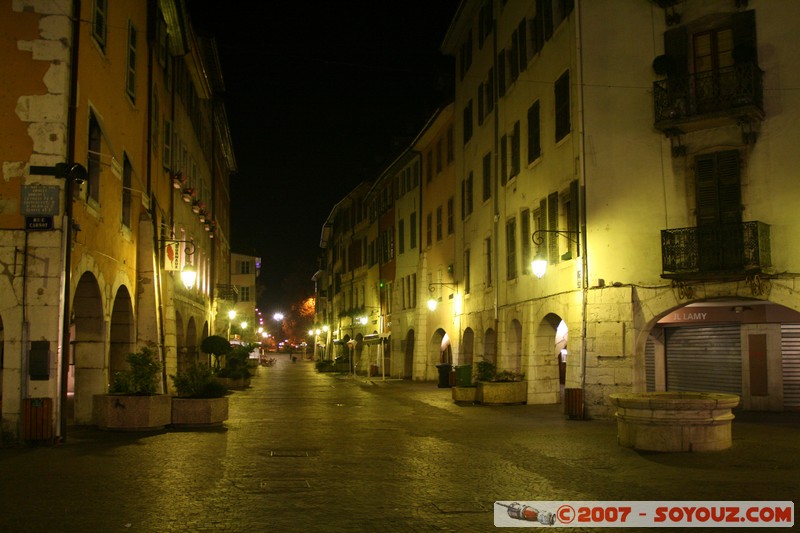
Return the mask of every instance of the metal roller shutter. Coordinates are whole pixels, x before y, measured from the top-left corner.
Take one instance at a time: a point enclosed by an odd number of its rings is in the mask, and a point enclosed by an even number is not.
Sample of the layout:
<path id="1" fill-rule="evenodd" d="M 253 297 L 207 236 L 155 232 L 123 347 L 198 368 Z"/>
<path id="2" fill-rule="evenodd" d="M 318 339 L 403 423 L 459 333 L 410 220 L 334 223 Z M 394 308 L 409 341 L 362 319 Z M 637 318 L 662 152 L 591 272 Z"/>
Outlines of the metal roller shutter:
<path id="1" fill-rule="evenodd" d="M 655 392 L 655 342 L 652 336 L 648 336 L 645 348 L 645 368 L 646 388 L 647 392 Z"/>
<path id="2" fill-rule="evenodd" d="M 710 326 L 666 328 L 666 379 L 668 391 L 723 392 L 742 395 L 742 363 L 740 329 L 739 324 Z"/>
<path id="3" fill-rule="evenodd" d="M 782 361 L 783 383 L 784 408 L 800 408 L 800 324 L 782 324 L 781 329 L 782 336 L 781 339 Z"/>

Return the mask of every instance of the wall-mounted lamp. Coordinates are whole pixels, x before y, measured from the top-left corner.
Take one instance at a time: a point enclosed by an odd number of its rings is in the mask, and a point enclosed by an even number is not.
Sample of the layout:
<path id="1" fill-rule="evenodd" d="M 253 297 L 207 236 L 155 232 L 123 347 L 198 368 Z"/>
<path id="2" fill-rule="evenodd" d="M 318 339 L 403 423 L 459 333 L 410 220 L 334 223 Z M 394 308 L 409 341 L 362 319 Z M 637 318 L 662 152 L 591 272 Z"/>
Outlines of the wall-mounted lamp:
<path id="1" fill-rule="evenodd" d="M 579 237 L 580 233 L 577 231 L 551 230 L 535 230 L 532 235 L 532 241 L 537 247 L 537 253 L 531 264 L 532 271 L 537 278 L 541 279 L 544 275 L 546 271 L 548 262 L 546 257 L 541 252 L 538 248 L 540 246 L 544 243 L 544 237 L 539 234 L 546 233 L 556 234 L 565 237 L 577 245 L 579 244 Z"/>
<path id="2" fill-rule="evenodd" d="M 456 294 L 458 290 L 457 284 L 451 284 L 440 282 L 433 282 L 429 284 L 428 289 L 432 296 L 427 300 L 427 306 L 430 311 L 435 311 L 437 307 L 438 303 L 438 299 L 434 298 L 433 296 L 436 290 L 436 286 L 443 286 L 451 289 Z"/>
<path id="3" fill-rule="evenodd" d="M 187 261 L 180 272 L 181 279 L 186 289 L 193 289 L 197 276 L 197 272 L 193 265 L 188 260 L 188 256 L 194 255 L 195 249 L 195 245 L 193 241 L 189 240 L 182 240 L 166 239 L 162 241 L 162 246 L 165 252 L 166 259 L 165 263 L 167 270 L 178 270 L 178 246 L 181 242 L 186 245 L 184 251 L 187 256 Z"/>

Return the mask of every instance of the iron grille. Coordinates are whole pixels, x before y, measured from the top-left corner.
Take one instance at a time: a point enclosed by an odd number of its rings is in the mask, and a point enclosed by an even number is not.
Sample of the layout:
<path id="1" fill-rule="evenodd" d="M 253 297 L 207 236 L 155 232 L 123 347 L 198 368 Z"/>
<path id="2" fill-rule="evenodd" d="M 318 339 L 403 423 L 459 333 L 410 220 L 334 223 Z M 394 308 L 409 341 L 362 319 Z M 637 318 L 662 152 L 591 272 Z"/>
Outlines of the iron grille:
<path id="1" fill-rule="evenodd" d="M 771 266 L 769 225 L 759 221 L 752 221 L 736 224 L 723 224 L 695 227 L 661 230 L 662 253 L 662 269 L 664 273 L 750 273 Z"/>
<path id="2" fill-rule="evenodd" d="M 763 99 L 763 73 L 755 63 L 743 63 L 732 66 L 682 77 L 672 77 L 654 82 L 655 121 L 657 126 L 688 120 L 710 114 L 732 110 L 746 106 L 754 106 L 761 110 Z"/>

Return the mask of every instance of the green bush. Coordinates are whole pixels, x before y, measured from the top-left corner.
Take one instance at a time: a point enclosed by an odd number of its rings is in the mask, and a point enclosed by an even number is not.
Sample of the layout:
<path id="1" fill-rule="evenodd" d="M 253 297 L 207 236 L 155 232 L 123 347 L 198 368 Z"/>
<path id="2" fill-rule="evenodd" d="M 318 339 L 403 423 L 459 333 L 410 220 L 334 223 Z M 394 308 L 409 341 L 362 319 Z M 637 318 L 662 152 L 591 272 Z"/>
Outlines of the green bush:
<path id="1" fill-rule="evenodd" d="M 223 397 L 227 392 L 227 388 L 215 379 L 214 375 L 210 367 L 205 364 L 194 364 L 185 370 L 170 376 L 173 382 L 175 388 L 179 396 L 189 398 L 216 398 Z"/>
<path id="2" fill-rule="evenodd" d="M 228 352 L 225 358 L 225 366 L 216 372 L 217 376 L 233 379 L 244 379 L 253 376 L 248 369 L 248 365 L 249 355 L 251 350 L 249 346 L 244 345 L 240 345 Z"/>
<path id="3" fill-rule="evenodd" d="M 316 360 L 315 367 L 318 372 L 329 372 L 333 371 L 334 367 L 334 362 L 331 360 Z"/>
<path id="4" fill-rule="evenodd" d="M 228 353 L 232 350 L 231 345 L 228 340 L 223 337 L 217 335 L 213 335 L 202 339 L 200 348 L 203 353 L 212 354 L 214 357 L 214 369 L 218 371 L 220 366 L 219 357 Z"/>
<path id="5" fill-rule="evenodd" d="M 489 361 L 483 360 L 478 362 L 475 366 L 475 381 L 492 381 L 495 375 L 496 371 L 496 366 Z"/>
<path id="6" fill-rule="evenodd" d="M 144 346 L 136 353 L 129 353 L 126 359 L 129 365 L 128 370 L 116 372 L 114 376 L 114 382 L 108 390 L 112 393 L 135 395 L 156 395 L 159 375 L 162 367 L 154 349 L 148 346 Z"/>

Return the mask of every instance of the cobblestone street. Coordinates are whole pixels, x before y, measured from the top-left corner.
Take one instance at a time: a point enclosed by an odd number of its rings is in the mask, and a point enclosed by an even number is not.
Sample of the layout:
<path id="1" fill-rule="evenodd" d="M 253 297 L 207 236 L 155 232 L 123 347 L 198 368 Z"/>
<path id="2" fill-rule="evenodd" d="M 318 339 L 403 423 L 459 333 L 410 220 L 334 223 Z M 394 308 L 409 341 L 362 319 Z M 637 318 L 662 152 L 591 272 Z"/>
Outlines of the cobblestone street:
<path id="1" fill-rule="evenodd" d="M 259 368 L 250 389 L 232 394 L 230 418 L 223 429 L 208 431 L 166 431 L 153 434 L 114 433 L 75 427 L 61 446 L 0 449 L 0 532 L 18 532 L 371 531 L 492 531 L 494 500 L 796 500 L 798 495 L 800 426 L 796 414 L 738 414 L 733 426 L 734 448 L 719 453 L 642 453 L 617 446 L 613 420 L 571 421 L 562 416 L 559 406 L 482 406 L 453 404 L 449 391 L 430 383 L 359 378 L 316 373 L 311 362 L 292 363 L 282 354 L 274 367 Z"/>

